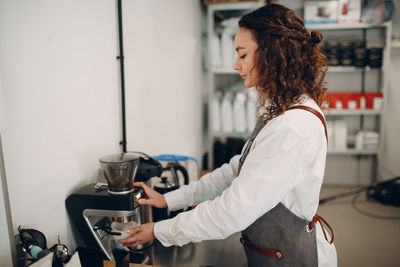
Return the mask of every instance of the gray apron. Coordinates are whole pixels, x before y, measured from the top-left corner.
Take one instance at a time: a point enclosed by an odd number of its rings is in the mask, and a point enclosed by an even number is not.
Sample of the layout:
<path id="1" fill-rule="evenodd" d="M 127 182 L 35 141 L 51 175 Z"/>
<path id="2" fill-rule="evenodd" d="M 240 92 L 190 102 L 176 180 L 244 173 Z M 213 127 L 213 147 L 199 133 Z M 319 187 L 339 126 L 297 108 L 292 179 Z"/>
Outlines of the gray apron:
<path id="1" fill-rule="evenodd" d="M 259 218 L 252 224 L 242 232 L 242 237 L 240 240 L 244 247 L 248 262 L 248 266 L 288 266 L 292 267 L 299 266 L 318 266 L 318 262 L 316 238 L 316 233 L 313 222 L 310 230 L 309 226 L 311 222 L 304 220 L 293 213 L 280 202 L 275 207 Z M 242 155 L 239 162 L 238 173 L 239 174 L 242 166 L 248 154 L 256 136 L 266 124 L 261 116 L 257 123 Z M 296 106 L 289 109 L 300 108 L 311 112 L 320 117 L 325 127 L 325 122 L 320 114 L 316 110 L 311 111 L 307 106 Z"/>

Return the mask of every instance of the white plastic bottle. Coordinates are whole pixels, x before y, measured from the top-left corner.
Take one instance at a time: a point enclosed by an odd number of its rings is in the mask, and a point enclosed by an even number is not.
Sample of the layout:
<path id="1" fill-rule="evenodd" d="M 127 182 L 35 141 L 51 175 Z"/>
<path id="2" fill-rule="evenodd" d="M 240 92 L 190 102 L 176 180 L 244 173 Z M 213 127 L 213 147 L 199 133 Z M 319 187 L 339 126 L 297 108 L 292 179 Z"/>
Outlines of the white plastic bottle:
<path id="1" fill-rule="evenodd" d="M 226 133 L 232 133 L 233 131 L 233 93 L 228 91 L 229 92 L 225 92 L 222 102 L 221 107 L 222 131 Z"/>
<path id="2" fill-rule="evenodd" d="M 217 91 L 212 99 L 211 106 L 211 115 L 212 123 L 211 128 L 212 126 L 212 131 L 216 132 L 220 132 L 222 127 L 221 126 L 221 107 L 222 93 L 219 91 Z"/>
<path id="3" fill-rule="evenodd" d="M 221 40 L 222 54 L 222 62 L 224 67 L 232 67 L 234 63 L 234 59 L 232 51 L 234 51 L 234 44 L 233 37 L 230 32 L 229 30 L 225 30 L 222 34 Z"/>
<path id="4" fill-rule="evenodd" d="M 233 113 L 234 131 L 242 133 L 247 131 L 248 127 L 247 126 L 246 117 L 247 119 L 246 108 L 246 94 L 243 92 L 238 92 L 236 94 L 233 106 Z"/>
<path id="5" fill-rule="evenodd" d="M 221 40 L 218 35 L 214 34 L 212 34 L 210 38 L 211 38 L 211 49 L 210 53 L 211 59 L 211 65 L 214 67 L 219 67 L 222 65 L 221 46 Z"/>
<path id="6" fill-rule="evenodd" d="M 366 107 L 366 100 L 365 96 L 361 96 L 360 99 L 360 109 L 365 109 Z"/>
<path id="7" fill-rule="evenodd" d="M 346 150 L 347 148 L 347 125 L 345 120 L 335 120 L 334 129 L 334 145 L 336 150 Z"/>

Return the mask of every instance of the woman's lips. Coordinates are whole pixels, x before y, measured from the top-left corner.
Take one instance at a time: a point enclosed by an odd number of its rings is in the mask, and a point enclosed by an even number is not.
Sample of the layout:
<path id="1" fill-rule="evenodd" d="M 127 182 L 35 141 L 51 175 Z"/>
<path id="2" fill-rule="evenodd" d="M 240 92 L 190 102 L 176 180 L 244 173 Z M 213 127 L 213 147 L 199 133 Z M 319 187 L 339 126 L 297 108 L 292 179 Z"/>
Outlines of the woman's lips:
<path id="1" fill-rule="evenodd" d="M 245 79 L 246 77 L 246 75 L 239 75 L 243 78 L 241 79 Z"/>

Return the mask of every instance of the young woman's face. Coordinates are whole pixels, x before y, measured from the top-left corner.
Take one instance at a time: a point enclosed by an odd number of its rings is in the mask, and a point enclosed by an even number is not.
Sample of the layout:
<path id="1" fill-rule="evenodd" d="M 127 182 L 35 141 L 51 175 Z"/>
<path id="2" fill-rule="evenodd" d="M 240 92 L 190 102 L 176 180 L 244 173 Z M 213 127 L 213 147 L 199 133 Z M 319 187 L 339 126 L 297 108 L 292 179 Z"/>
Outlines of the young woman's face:
<path id="1" fill-rule="evenodd" d="M 258 82 L 258 71 L 256 67 L 256 62 L 257 62 L 255 53 L 258 47 L 257 43 L 253 39 L 251 31 L 243 27 L 240 26 L 235 38 L 235 47 L 237 54 L 237 58 L 233 66 L 234 70 L 237 70 L 244 81 L 245 86 L 248 88 L 256 86 Z"/>

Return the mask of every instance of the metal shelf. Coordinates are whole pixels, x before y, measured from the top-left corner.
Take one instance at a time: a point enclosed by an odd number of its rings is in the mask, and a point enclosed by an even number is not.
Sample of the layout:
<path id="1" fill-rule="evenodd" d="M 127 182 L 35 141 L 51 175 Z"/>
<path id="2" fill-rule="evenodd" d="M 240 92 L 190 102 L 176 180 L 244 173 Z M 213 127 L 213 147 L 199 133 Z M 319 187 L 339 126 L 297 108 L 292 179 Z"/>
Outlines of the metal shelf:
<path id="1" fill-rule="evenodd" d="M 353 110 L 347 109 L 329 109 L 331 110 L 324 111 L 324 113 L 326 116 L 330 116 L 351 115 L 381 115 L 383 114 L 383 110 L 364 109 L 357 109 Z"/>
<path id="2" fill-rule="evenodd" d="M 211 72 L 214 74 L 238 74 L 238 71 L 235 70 L 231 67 L 216 67 L 211 70 Z"/>
<path id="3" fill-rule="evenodd" d="M 342 150 L 328 150 L 328 155 L 376 155 L 378 154 L 378 150 L 365 150 L 353 149 L 346 149 Z"/>
<path id="4" fill-rule="evenodd" d="M 252 10 L 256 9 L 261 6 L 260 3 L 256 2 L 244 2 L 242 3 L 237 3 L 217 4 L 213 4 L 208 6 L 211 12 L 213 12 L 216 17 L 221 21 L 232 17 L 240 17 L 248 10 Z"/>
<path id="5" fill-rule="evenodd" d="M 223 132 L 213 132 L 212 135 L 213 137 L 218 138 L 242 138 L 246 139 L 250 137 L 251 133 L 249 132 L 229 132 L 231 133 Z"/>
<path id="6" fill-rule="evenodd" d="M 247 2 L 220 4 L 214 4 L 208 5 L 208 8 L 213 11 L 216 12 L 226 11 L 233 10 L 243 10 L 250 9 L 248 10 L 255 9 L 261 6 L 259 2 L 255 1 L 253 2 Z"/>
<path id="7" fill-rule="evenodd" d="M 320 24 L 306 25 L 306 28 L 309 30 L 349 30 L 366 29 L 379 28 L 383 28 L 388 27 L 388 23 L 372 24 L 360 23 L 348 24 L 344 24 L 334 23 L 332 24 Z"/>
<path id="8" fill-rule="evenodd" d="M 368 66 L 364 67 L 345 66 L 344 66 L 332 66 L 328 68 L 328 72 L 359 72 L 375 70 L 381 70 L 381 68 L 372 68 Z"/>

